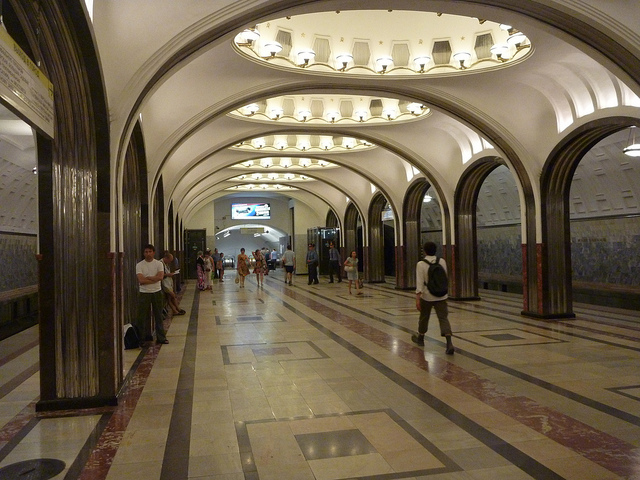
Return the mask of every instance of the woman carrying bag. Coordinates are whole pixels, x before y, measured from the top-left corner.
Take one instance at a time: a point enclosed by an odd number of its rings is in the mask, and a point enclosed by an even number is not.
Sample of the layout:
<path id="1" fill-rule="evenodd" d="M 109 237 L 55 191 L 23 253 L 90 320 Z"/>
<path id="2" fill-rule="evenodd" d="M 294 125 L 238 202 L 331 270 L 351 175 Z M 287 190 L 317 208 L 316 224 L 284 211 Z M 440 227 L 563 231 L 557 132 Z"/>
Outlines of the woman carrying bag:
<path id="1" fill-rule="evenodd" d="M 362 293 L 358 276 L 358 260 L 356 251 L 352 251 L 350 256 L 344 262 L 344 269 L 347 274 L 349 294 L 352 294 L 351 288 L 352 286 L 352 282 L 354 282 L 357 291 L 357 295 L 361 295 Z"/>

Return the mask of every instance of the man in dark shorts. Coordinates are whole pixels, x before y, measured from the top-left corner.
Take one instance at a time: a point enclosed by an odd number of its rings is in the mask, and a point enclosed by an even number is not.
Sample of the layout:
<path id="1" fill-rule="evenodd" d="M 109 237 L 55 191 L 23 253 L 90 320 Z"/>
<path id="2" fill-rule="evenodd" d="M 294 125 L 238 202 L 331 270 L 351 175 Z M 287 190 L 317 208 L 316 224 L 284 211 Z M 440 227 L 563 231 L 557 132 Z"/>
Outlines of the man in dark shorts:
<path id="1" fill-rule="evenodd" d="M 295 269 L 295 254 L 291 249 L 291 245 L 287 245 L 286 250 L 282 257 L 282 263 L 284 267 L 286 272 L 285 281 L 288 285 L 292 285 L 292 279 L 293 273 Z"/>

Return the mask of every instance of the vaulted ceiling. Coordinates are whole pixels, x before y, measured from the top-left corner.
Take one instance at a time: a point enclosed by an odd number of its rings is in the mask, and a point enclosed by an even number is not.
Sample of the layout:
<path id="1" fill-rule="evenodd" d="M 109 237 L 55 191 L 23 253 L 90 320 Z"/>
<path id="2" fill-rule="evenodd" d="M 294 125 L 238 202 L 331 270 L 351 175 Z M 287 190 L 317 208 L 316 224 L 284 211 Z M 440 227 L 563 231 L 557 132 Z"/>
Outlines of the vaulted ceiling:
<path id="1" fill-rule="evenodd" d="M 418 178 L 425 177 L 450 206 L 461 174 L 473 163 L 485 157 L 500 157 L 508 169 L 524 172 L 535 186 L 549 153 L 571 131 L 592 120 L 615 115 L 640 116 L 640 88 L 628 66 L 614 64 L 615 56 L 599 50 L 611 38 L 638 56 L 640 43 L 632 27 L 634 8 L 621 2 L 565 1 L 460 1 L 369 0 L 363 10 L 361 1 L 250 1 L 94 0 L 92 16 L 111 117 L 111 145 L 114 166 L 122 163 L 130 133 L 139 121 L 144 137 L 150 193 L 162 179 L 165 202 L 172 202 L 174 213 L 186 221 L 207 203 L 224 196 L 255 191 L 301 199 L 321 214 L 331 207 L 341 217 L 348 202 L 354 202 L 363 212 L 378 191 L 399 211 L 407 185 Z M 609 141 L 606 150 L 612 166 L 596 187 L 608 198 L 639 197 L 638 186 L 620 186 L 615 175 L 624 159 L 618 147 L 625 142 L 624 132 Z M 496 199 L 519 209 L 517 183 L 505 168 L 510 187 L 498 178 L 485 191 L 509 190 L 509 200 L 497 194 Z M 119 169 L 113 168 L 113 189 L 119 184 Z M 584 25 L 593 25 L 591 37 L 584 32 Z M 520 212 L 510 212 L 510 218 L 519 218 Z"/>

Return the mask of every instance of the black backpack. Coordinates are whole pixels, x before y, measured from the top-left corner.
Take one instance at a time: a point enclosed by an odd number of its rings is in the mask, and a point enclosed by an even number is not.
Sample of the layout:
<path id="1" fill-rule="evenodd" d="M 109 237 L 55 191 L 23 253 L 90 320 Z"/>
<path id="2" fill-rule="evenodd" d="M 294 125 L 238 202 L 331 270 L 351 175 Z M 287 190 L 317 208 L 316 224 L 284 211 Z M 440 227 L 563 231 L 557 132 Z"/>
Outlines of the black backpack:
<path id="1" fill-rule="evenodd" d="M 448 280 L 446 271 L 440 263 L 440 258 L 436 257 L 434 264 L 424 259 L 422 260 L 429 265 L 428 272 L 428 280 L 425 284 L 429 292 L 436 297 L 442 297 L 448 294 Z"/>
<path id="2" fill-rule="evenodd" d="M 124 334 L 124 345 L 125 349 L 134 349 L 139 348 L 140 344 L 136 326 L 130 324 L 126 324 L 123 328 Z"/>

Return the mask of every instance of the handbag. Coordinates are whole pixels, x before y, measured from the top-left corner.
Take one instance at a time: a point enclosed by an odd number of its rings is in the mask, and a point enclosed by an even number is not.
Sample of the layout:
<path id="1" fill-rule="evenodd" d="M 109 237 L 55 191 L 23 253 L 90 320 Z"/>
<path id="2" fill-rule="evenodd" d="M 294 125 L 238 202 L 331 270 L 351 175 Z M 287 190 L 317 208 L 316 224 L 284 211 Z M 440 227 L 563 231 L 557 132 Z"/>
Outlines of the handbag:
<path id="1" fill-rule="evenodd" d="M 239 282 L 239 278 L 237 275 L 235 278 L 235 283 L 238 284 Z"/>
<path id="2" fill-rule="evenodd" d="M 350 265 L 345 265 L 344 267 L 344 271 L 346 272 L 350 272 L 354 271 L 355 267 Z"/>

